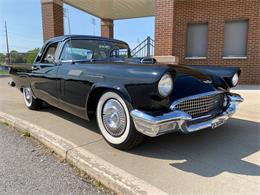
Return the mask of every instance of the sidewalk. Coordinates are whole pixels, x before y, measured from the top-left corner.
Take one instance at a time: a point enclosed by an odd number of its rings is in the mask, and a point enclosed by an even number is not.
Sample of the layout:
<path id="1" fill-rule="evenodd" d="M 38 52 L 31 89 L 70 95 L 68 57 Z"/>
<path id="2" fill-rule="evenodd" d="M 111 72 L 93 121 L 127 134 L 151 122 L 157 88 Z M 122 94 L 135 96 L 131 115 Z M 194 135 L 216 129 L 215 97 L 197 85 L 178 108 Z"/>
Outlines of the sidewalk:
<path id="1" fill-rule="evenodd" d="M 8 78 L 0 78 L 0 111 L 30 122 L 41 127 L 49 130 L 53 133 L 62 137 L 75 145 L 82 150 L 95 154 L 102 159 L 144 181 L 170 194 L 176 193 L 189 194 L 195 193 L 206 194 L 210 193 L 215 194 L 225 193 L 248 194 L 260 194 L 260 154 L 259 150 L 260 132 L 260 91 L 252 90 L 249 92 L 243 90 L 238 92 L 245 98 L 245 102 L 241 104 L 237 115 L 222 127 L 212 130 L 202 131 L 188 135 L 184 135 L 179 133 L 171 134 L 152 139 L 148 139 L 141 145 L 135 149 L 127 152 L 117 150 L 109 146 L 103 139 L 99 133 L 95 121 L 88 122 L 62 111 L 52 107 L 47 107 L 39 111 L 30 111 L 24 105 L 22 96 L 17 89 L 11 88 L 7 86 Z"/>

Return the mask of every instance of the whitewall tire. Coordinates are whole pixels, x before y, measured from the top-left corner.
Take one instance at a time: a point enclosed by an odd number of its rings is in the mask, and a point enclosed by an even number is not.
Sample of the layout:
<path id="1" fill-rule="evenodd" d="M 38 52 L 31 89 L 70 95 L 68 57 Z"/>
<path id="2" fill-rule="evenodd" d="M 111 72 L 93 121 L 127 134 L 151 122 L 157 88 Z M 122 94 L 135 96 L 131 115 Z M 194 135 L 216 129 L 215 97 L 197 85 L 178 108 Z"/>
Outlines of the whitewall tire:
<path id="1" fill-rule="evenodd" d="M 23 88 L 23 95 L 25 104 L 28 108 L 32 110 L 36 110 L 40 108 L 41 108 L 42 104 L 42 101 L 40 99 L 34 98 L 32 92 L 31 88 L 27 87 L 25 88 Z"/>
<path id="2" fill-rule="evenodd" d="M 114 147 L 121 149 L 129 149 L 137 145 L 143 140 L 144 136 L 137 131 L 134 127 L 130 114 L 131 109 L 131 105 L 126 101 L 118 94 L 112 91 L 108 91 L 101 96 L 98 103 L 96 115 L 99 128 L 103 136 L 108 143 Z"/>

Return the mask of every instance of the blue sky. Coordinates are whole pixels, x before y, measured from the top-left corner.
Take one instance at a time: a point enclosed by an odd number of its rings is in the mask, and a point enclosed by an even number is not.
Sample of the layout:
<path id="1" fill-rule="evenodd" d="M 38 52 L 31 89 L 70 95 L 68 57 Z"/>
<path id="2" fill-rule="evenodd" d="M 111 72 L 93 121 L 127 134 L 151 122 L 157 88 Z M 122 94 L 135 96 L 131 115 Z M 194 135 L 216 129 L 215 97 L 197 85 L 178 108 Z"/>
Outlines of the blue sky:
<path id="1" fill-rule="evenodd" d="M 8 25 L 8 29 L 10 50 L 16 50 L 22 52 L 32 49 L 36 47 L 41 47 L 43 43 L 42 33 L 41 10 L 40 0 L 0 0 L 0 52 L 6 52 L 5 35 L 4 21 L 6 20 Z M 154 37 L 154 17 L 148 17 L 146 18 L 119 20 L 114 21 L 114 34 L 115 38 L 123 40 L 129 43 L 130 47 L 134 47 L 148 36 Z M 82 34 L 93 35 L 93 31 L 92 19 L 94 18 L 96 22 L 95 31 L 95 35 L 100 35 L 100 19 L 67 5 L 63 6 L 67 9 L 69 14 L 72 34 Z M 64 20 L 65 30 L 65 34 L 69 34 L 67 18 L 65 16 Z"/>

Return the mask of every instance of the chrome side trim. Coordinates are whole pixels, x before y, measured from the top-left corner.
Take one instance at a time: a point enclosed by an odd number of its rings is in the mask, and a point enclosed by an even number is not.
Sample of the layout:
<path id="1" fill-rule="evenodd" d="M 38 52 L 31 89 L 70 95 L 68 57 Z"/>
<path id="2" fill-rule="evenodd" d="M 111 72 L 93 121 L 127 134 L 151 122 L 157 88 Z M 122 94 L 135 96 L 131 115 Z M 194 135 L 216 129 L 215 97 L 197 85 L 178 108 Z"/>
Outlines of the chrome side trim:
<path id="1" fill-rule="evenodd" d="M 96 78 L 104 79 L 104 76 L 95 74 L 85 74 L 86 76 Z"/>
<path id="2" fill-rule="evenodd" d="M 196 123 L 188 123 L 193 120 L 190 115 L 182 111 L 174 110 L 171 112 L 163 114 L 159 116 L 153 116 L 141 111 L 136 109 L 131 111 L 131 115 L 133 119 L 136 129 L 140 132 L 146 135 L 151 137 L 155 137 L 163 134 L 172 132 L 177 131 L 181 131 L 184 133 L 189 133 L 197 131 L 202 129 L 209 128 L 215 128 L 223 124 L 236 112 L 237 104 L 243 101 L 243 99 L 239 94 L 234 94 L 228 95 L 229 100 L 229 104 L 227 109 L 223 112 L 214 118 L 202 122 Z"/>
<path id="3" fill-rule="evenodd" d="M 73 69 L 69 70 L 69 71 L 67 75 L 72 76 L 80 77 L 79 76 L 84 72 L 82 70 Z"/>
<path id="4" fill-rule="evenodd" d="M 200 98 L 205 96 L 209 96 L 219 94 L 224 92 L 222 91 L 212 91 L 210 92 L 202 93 L 195 95 L 189 96 L 182 98 L 179 99 L 173 102 L 170 107 L 171 110 L 175 110 L 174 109 L 176 105 L 181 103 L 187 100 L 190 100 Z"/>

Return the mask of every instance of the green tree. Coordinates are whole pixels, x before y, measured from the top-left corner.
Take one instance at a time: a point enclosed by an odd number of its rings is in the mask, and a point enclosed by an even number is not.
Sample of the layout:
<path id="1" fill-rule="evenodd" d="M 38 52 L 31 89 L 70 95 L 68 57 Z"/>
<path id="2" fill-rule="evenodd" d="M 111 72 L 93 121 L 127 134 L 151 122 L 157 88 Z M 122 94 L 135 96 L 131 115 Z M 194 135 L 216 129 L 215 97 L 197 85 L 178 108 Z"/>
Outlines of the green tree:
<path id="1" fill-rule="evenodd" d="M 19 51 L 14 50 L 13 49 L 10 53 L 11 63 L 25 63 L 26 62 L 25 55 L 25 54 L 17 52 Z"/>
<path id="2" fill-rule="evenodd" d="M 40 49 L 38 48 L 34 48 L 36 49 L 30 50 L 28 51 L 26 57 L 26 63 L 31 64 L 33 63 Z"/>
<path id="3" fill-rule="evenodd" d="M 0 65 L 5 63 L 6 57 L 3 53 L 0 53 Z"/>

